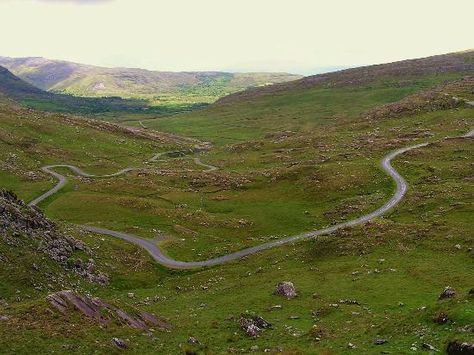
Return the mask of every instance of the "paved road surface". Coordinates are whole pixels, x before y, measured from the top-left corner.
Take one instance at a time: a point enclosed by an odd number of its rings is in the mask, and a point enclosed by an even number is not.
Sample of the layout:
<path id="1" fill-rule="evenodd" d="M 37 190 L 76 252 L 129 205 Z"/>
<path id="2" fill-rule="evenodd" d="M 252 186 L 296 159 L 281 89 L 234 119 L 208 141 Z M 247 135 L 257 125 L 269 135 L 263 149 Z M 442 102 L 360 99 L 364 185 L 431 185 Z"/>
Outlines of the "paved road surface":
<path id="1" fill-rule="evenodd" d="M 208 266 L 212 266 L 238 259 L 271 248 L 281 245 L 331 233 L 337 230 L 365 223 L 385 213 L 401 201 L 407 190 L 407 184 L 403 177 L 391 166 L 391 162 L 395 157 L 408 151 L 427 146 L 430 143 L 425 143 L 399 149 L 385 156 L 381 162 L 382 169 L 396 182 L 396 189 L 394 195 L 382 206 L 370 213 L 346 222 L 336 224 L 326 228 L 316 230 L 280 239 L 265 243 L 222 256 L 206 260 L 189 262 L 178 261 L 166 256 L 158 246 L 156 241 L 144 239 L 134 235 L 96 227 L 83 225 L 81 228 L 90 232 L 119 238 L 135 244 L 143 248 L 159 263 L 169 268 L 180 269 L 189 269 Z M 112 177 L 122 175 L 134 170 L 145 170 L 137 168 L 125 168 L 113 174 L 101 176 L 97 176 L 85 173 L 80 168 L 70 165 L 53 165 L 43 167 L 42 170 L 54 176 L 58 181 L 57 185 L 50 190 L 29 203 L 29 205 L 36 205 L 48 197 L 54 194 L 62 188 L 66 182 L 66 177 L 52 170 L 50 170 L 56 167 L 66 167 L 78 175 L 91 178 L 106 177 Z M 217 170 L 217 167 L 202 163 L 198 158 L 194 158 L 195 163 L 206 168 L 205 172 Z M 474 129 L 461 137 L 450 137 L 453 138 L 472 138 L 474 135 Z M 155 161 L 161 157 L 164 153 L 159 153 L 150 159 L 150 161 Z"/>

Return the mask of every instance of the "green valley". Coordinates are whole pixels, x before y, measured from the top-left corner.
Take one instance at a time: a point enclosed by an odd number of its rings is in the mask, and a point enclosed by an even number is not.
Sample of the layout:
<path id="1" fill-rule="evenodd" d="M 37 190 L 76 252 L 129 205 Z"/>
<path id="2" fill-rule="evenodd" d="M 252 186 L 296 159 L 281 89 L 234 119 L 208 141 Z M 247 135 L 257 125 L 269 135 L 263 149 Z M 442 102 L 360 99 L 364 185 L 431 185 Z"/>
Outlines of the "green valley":
<path id="1" fill-rule="evenodd" d="M 107 175 L 131 166 L 135 169 L 119 176 L 100 178 L 80 176 L 63 167 L 53 170 L 67 177 L 66 187 L 37 205 L 58 231 L 83 242 L 90 250 L 80 247 L 57 264 L 50 250 L 32 243 L 53 228 L 46 221 L 35 227 L 34 221 L 43 217 L 25 217 L 30 209 L 2 194 L 0 259 L 6 266 L 0 272 L 0 349 L 9 349 L 8 353 L 65 353 L 201 354 L 281 352 L 285 354 L 410 353 L 445 350 L 452 341 L 472 343 L 474 331 L 474 259 L 472 225 L 472 138 L 461 138 L 474 128 L 474 51 L 465 52 L 346 70 L 248 90 L 227 96 L 203 109 L 164 117 L 133 111 L 95 114 L 94 118 L 32 110 L 19 105 L 25 102 L 4 89 L 0 98 L 0 186 L 28 202 L 52 188 L 58 181 L 41 169 L 45 165 L 71 164 L 90 174 Z M 391 163 L 407 182 L 408 190 L 402 201 L 387 213 L 368 222 L 303 241 L 278 246 L 221 265 L 187 270 L 170 269 L 156 262 L 142 247 L 111 236 L 93 233 L 85 227 L 97 227 L 132 234 L 159 247 L 167 257 L 182 261 L 201 261 L 358 218 L 382 206 L 394 194 L 395 183 L 380 167 L 381 159 L 394 150 L 422 143 L 432 143 L 396 157 Z M 129 314 L 149 313 L 159 316 L 162 322 L 136 329 L 129 318 L 112 318 L 102 323 L 70 306 L 62 314 L 47 296 L 66 289 L 126 310 Z M 282 297 L 274 292 L 279 282 L 292 282 L 298 297 Z M 221 95 L 224 85 L 200 85 L 198 96 L 208 89 L 211 101 Z M 246 324 L 261 319 L 272 325 L 261 323 L 254 337 Z M 23 230 L 10 222 L 14 214 L 28 227 Z M 94 260 L 85 278 L 82 265 Z M 98 273 L 107 275 L 107 282 L 97 282 Z M 33 239 L 27 228 L 39 230 Z M 124 341 L 126 349 L 113 339 Z"/>
<path id="2" fill-rule="evenodd" d="M 285 73 L 238 73 L 216 72 L 162 72 L 131 68 L 107 68 L 42 58 L 18 58 L 0 57 L 0 64 L 25 81 L 39 88 L 53 93 L 69 95 L 76 97 L 117 98 L 140 101 L 154 114 L 160 115 L 191 110 L 206 106 L 222 97 L 248 88 L 269 85 L 298 79 L 302 76 Z"/>

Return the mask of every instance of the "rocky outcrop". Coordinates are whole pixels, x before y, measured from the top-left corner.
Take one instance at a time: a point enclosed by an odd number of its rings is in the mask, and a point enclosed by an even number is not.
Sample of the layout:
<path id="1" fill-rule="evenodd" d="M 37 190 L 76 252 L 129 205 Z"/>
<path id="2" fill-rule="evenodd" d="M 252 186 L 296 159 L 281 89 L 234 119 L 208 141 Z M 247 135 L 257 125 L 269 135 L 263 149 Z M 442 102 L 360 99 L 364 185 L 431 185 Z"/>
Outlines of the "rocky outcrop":
<path id="1" fill-rule="evenodd" d="M 102 300 L 99 298 L 91 298 L 87 296 L 83 296 L 70 290 L 65 290 L 51 294 L 47 297 L 47 301 L 60 312 L 65 315 L 73 311 L 78 312 L 82 315 L 93 320 L 101 325 L 106 325 L 113 321 L 118 322 L 131 328 L 148 331 L 152 327 L 156 328 L 163 331 L 168 331 L 172 328 L 168 322 L 152 314 L 142 311 L 135 310 L 133 314 L 128 313 L 122 309 Z"/>
<path id="2" fill-rule="evenodd" d="M 0 192 L 0 240 L 13 247 L 32 248 L 48 255 L 54 260 L 65 268 L 69 269 L 90 281 L 104 285 L 108 283 L 108 276 L 97 270 L 94 260 L 90 258 L 85 262 L 79 258 L 72 262 L 75 252 L 80 251 L 92 257 L 92 251 L 83 242 L 69 236 L 63 234 L 52 221 L 45 217 L 41 211 L 37 208 L 28 206 L 13 193 L 2 189 Z"/>

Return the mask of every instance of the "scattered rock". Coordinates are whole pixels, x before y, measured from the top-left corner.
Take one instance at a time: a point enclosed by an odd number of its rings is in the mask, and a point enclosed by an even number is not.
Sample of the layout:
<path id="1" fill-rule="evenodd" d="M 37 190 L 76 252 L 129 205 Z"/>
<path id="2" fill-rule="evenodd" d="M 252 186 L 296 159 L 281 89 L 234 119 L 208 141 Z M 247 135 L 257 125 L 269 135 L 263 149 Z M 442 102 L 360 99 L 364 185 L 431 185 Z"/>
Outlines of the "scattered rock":
<path id="1" fill-rule="evenodd" d="M 443 299 L 451 298 L 455 296 L 456 294 L 455 290 L 451 287 L 447 286 L 440 295 L 439 298 L 440 300 Z"/>
<path id="2" fill-rule="evenodd" d="M 349 299 L 342 299 L 337 302 L 340 304 L 356 305 L 360 305 L 360 304 L 357 300 Z"/>
<path id="3" fill-rule="evenodd" d="M 275 295 L 279 295 L 280 296 L 285 297 L 288 299 L 292 299 L 296 297 L 297 293 L 295 288 L 292 282 L 285 281 L 278 284 L 274 292 Z"/>
<path id="4" fill-rule="evenodd" d="M 114 337 L 113 339 L 112 337 L 112 343 L 116 346 L 121 349 L 126 349 L 128 347 L 127 345 L 122 339 Z"/>
<path id="5" fill-rule="evenodd" d="M 266 348 L 264 349 L 264 353 L 279 353 L 283 352 L 283 348 L 281 347 L 275 347 L 271 348 Z"/>
<path id="6" fill-rule="evenodd" d="M 250 350 L 251 352 L 255 352 L 259 351 L 259 346 L 257 345 L 255 345 L 251 347 Z"/>
<path id="7" fill-rule="evenodd" d="M 474 343 L 461 342 L 457 341 L 451 341 L 448 345 L 447 350 L 447 354 L 450 355 L 473 355 L 474 353 Z"/>
<path id="8" fill-rule="evenodd" d="M 330 332 L 325 328 L 320 325 L 316 324 L 314 324 L 308 334 L 316 340 L 319 341 L 330 337 Z"/>
<path id="9" fill-rule="evenodd" d="M 377 338 L 374 340 L 374 344 L 377 345 L 382 345 L 388 342 L 386 341 L 388 340 L 381 338 Z"/>
<path id="10" fill-rule="evenodd" d="M 239 324 L 242 330 L 244 330 L 249 337 L 257 337 L 263 329 L 271 328 L 272 325 L 261 317 L 259 316 L 254 316 L 246 314 L 242 314 L 239 320 Z"/>
<path id="11" fill-rule="evenodd" d="M 449 320 L 448 316 L 447 314 L 443 312 L 439 312 L 434 318 L 433 321 L 438 324 L 446 324 Z"/>
<path id="12" fill-rule="evenodd" d="M 435 347 L 428 343 L 424 343 L 422 344 L 422 348 L 423 348 L 427 350 L 436 352 L 438 351 Z"/>
<path id="13" fill-rule="evenodd" d="M 348 343 L 347 347 L 350 349 L 354 349 L 357 347 L 352 343 Z"/>
<path id="14" fill-rule="evenodd" d="M 131 292 L 127 294 L 128 298 L 133 299 L 135 296 L 135 294 Z"/>
<path id="15" fill-rule="evenodd" d="M 194 337 L 190 336 L 187 341 L 189 343 L 187 344 L 194 345 L 200 345 L 200 342 Z"/>
<path id="16" fill-rule="evenodd" d="M 264 329 L 271 328 L 272 324 L 265 320 L 261 317 L 260 316 L 256 316 L 254 317 L 253 318 L 254 324 L 258 326 L 259 328 Z"/>
<path id="17" fill-rule="evenodd" d="M 253 323 L 241 320 L 240 325 L 241 327 L 246 333 L 249 337 L 257 337 L 262 329 L 259 328 L 255 325 Z"/>
<path id="18" fill-rule="evenodd" d="M 461 245 L 460 244 L 456 244 L 455 246 L 454 244 L 454 248 L 458 250 L 461 250 Z"/>
<path id="19" fill-rule="evenodd" d="M 7 316 L 0 316 L 0 321 L 8 321 L 9 319 L 9 317 Z"/>

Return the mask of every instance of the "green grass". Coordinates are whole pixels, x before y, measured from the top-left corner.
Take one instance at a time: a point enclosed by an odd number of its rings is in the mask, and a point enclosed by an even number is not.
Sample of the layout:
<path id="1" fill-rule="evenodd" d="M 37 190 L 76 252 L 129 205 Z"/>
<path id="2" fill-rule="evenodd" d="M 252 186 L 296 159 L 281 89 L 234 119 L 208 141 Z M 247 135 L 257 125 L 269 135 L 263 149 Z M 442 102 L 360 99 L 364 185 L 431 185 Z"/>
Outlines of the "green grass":
<path id="1" fill-rule="evenodd" d="M 223 265 L 202 270 L 172 271 L 157 265 L 142 249 L 113 238 L 69 231 L 94 249 L 96 264 L 111 275 L 111 285 L 103 288 L 83 283 L 80 290 L 111 301 L 127 303 L 168 318 L 175 328 L 169 333 L 154 332 L 152 337 L 116 324 L 102 328 L 87 320 L 46 311 L 45 292 L 34 292 L 27 271 L 33 259 L 21 260 L 18 265 L 0 273 L 0 314 L 8 314 L 12 320 L 0 323 L 0 348 L 17 353 L 45 352 L 96 353 L 117 353 L 110 340 L 113 336 L 125 339 L 132 354 L 197 352 L 226 353 L 233 348 L 247 354 L 255 344 L 262 350 L 281 346 L 288 354 L 411 353 L 422 351 L 422 343 L 429 343 L 442 351 L 451 339 L 472 341 L 473 301 L 467 294 L 472 287 L 474 261 L 471 219 L 473 145 L 467 140 L 453 138 L 400 156 L 393 164 L 410 185 L 406 197 L 394 210 L 370 223 L 311 240 L 280 247 Z M 423 113 L 391 119 L 365 120 L 363 112 L 378 105 L 391 102 L 448 78 L 444 76 L 420 78 L 413 86 L 397 87 L 385 81 L 369 87 L 298 90 L 230 105 L 214 106 L 186 115 L 147 121 L 146 125 L 211 141 L 216 145 L 200 159 L 220 167 L 220 171 L 204 174 L 188 159 L 169 159 L 151 164 L 160 172 L 91 181 L 71 176 L 67 188 L 41 205 L 47 215 L 60 223 L 86 223 L 154 238 L 159 229 L 172 237 L 161 244 L 168 254 L 178 259 L 196 260 L 223 254 L 288 234 L 299 233 L 362 215 L 378 207 L 393 194 L 393 182 L 379 169 L 380 158 L 397 148 L 465 133 L 474 126 L 473 109 L 465 108 Z M 5 163 L 0 183 L 28 199 L 54 183 L 42 173 L 33 182 L 26 173 L 48 163 L 70 162 L 94 173 L 107 173 L 129 165 L 150 167 L 142 162 L 155 152 L 168 150 L 174 146 L 127 136 L 119 131 L 99 130 L 76 122 L 77 128 L 58 116 L 16 111 L 8 106 L 2 106 L 0 125 L 0 156 Z M 253 311 L 273 323 L 273 329 L 264 331 L 258 339 L 247 339 L 237 324 L 240 313 Z M 300 295 L 294 300 L 284 300 L 272 294 L 277 282 L 293 281 Z M 439 302 L 438 295 L 448 284 L 457 290 L 456 298 Z M 452 321 L 444 326 L 433 323 L 433 317 L 444 310 Z M 1 246 L 0 253 L 14 260 L 22 252 Z M 311 333 L 315 324 L 327 335 L 318 341 Z M 186 344 L 190 335 L 202 342 L 201 348 Z M 343 299 L 356 299 L 361 305 L 334 304 Z M 372 343 L 379 336 L 389 341 L 378 346 Z M 16 301 L 15 287 L 21 291 L 21 301 Z M 128 299 L 127 292 L 135 292 L 136 299 Z M 348 343 L 353 343 L 357 348 L 349 351 Z M 282 305 L 281 309 L 271 309 L 271 305 Z"/>
<path id="2" fill-rule="evenodd" d="M 360 118 L 358 116 L 369 109 L 385 103 L 395 102 L 408 95 L 442 82 L 459 78 L 459 75 L 448 74 L 420 77 L 413 85 L 407 86 L 392 85 L 385 81 L 362 87 L 327 88 L 318 86 L 310 89 L 296 89 L 258 98 L 254 100 L 244 100 L 231 105 L 215 105 L 191 114 L 175 116 L 142 121 L 148 127 L 192 137 L 209 140 L 219 145 L 262 138 L 267 134 L 289 130 L 300 132 L 309 132 L 322 129 L 326 126 L 333 126 L 344 117 Z"/>

